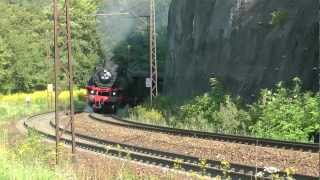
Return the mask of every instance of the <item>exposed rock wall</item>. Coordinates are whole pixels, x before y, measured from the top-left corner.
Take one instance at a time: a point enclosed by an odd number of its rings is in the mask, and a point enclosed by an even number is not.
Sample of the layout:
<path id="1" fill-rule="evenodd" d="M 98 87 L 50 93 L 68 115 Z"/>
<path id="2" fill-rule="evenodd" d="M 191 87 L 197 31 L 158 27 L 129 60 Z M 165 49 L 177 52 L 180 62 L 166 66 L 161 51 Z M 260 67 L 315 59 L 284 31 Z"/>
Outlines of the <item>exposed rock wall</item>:
<path id="1" fill-rule="evenodd" d="M 260 89 L 273 87 L 278 81 L 287 81 L 295 77 L 300 77 L 303 81 L 305 88 L 315 90 L 318 85 L 317 67 L 319 54 L 318 11 L 319 4 L 318 0 L 173 0 L 170 8 L 168 29 L 169 37 L 169 55 L 166 67 L 165 91 L 167 95 L 171 95 L 180 98 L 184 98 L 199 94 L 209 89 L 208 80 L 212 74 L 221 80 L 226 88 L 235 95 L 240 95 L 249 101 L 255 98 Z M 272 17 L 271 12 L 284 12 L 288 15 L 283 24 L 271 24 Z"/>

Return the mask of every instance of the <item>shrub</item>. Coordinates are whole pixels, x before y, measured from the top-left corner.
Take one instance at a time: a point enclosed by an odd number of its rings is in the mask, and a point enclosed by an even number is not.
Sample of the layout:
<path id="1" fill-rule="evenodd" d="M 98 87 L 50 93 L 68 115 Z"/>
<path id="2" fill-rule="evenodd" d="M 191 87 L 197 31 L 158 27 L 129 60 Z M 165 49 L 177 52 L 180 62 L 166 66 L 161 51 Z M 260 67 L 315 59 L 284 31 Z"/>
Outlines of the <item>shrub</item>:
<path id="1" fill-rule="evenodd" d="M 224 91 L 221 84 L 214 78 L 210 78 L 211 91 L 208 93 L 203 94 L 205 95 L 195 97 L 192 101 L 185 105 L 181 106 L 180 111 L 181 109 L 181 115 L 182 119 L 184 119 L 188 120 L 188 119 L 196 117 L 200 115 L 201 116 L 209 122 L 207 123 L 216 123 L 216 119 L 213 118 L 213 113 L 219 111 L 220 107 L 220 104 L 225 100 Z"/>
<path id="2" fill-rule="evenodd" d="M 129 114 L 132 119 L 138 120 L 142 120 L 145 122 L 156 124 L 165 124 L 165 119 L 161 112 L 157 110 L 152 108 L 147 108 L 142 106 L 139 106 L 135 107 L 129 111 Z"/>
<path id="3" fill-rule="evenodd" d="M 167 106 L 171 109 L 169 112 L 174 112 L 168 116 L 164 112 L 168 112 L 165 108 L 168 100 L 160 98 L 158 102 L 153 108 L 146 106 L 139 106 L 129 111 L 132 119 L 152 123 L 187 129 L 193 129 L 207 131 L 218 131 L 226 133 L 230 133 L 250 135 L 254 135 L 260 137 L 281 139 L 288 140 L 292 140 L 307 141 L 309 135 L 320 129 L 320 95 L 309 92 L 303 92 L 301 88 L 301 82 L 298 78 L 294 78 L 291 84 L 285 86 L 280 82 L 274 90 L 265 89 L 261 90 L 259 99 L 254 104 L 245 106 L 239 103 L 239 99 L 234 99 L 225 93 L 220 83 L 215 79 L 210 79 L 212 90 L 206 94 L 196 97 L 183 106 Z M 163 115 L 167 117 L 164 119 Z"/>
<path id="4" fill-rule="evenodd" d="M 252 106 L 251 110 L 257 122 L 251 128 L 252 132 L 258 136 L 263 137 L 268 137 L 280 139 L 293 140 L 302 140 L 306 141 L 308 139 L 308 135 L 320 128 L 320 96 L 309 92 L 302 93 L 301 88 L 301 81 L 296 77 L 293 81 L 293 87 L 289 88 L 284 88 L 282 83 L 279 83 L 277 87 L 274 91 L 268 90 L 263 90 L 257 103 Z"/>
<path id="5" fill-rule="evenodd" d="M 181 116 L 184 123 L 193 124 L 198 124 L 198 128 L 203 129 L 207 129 L 203 127 L 215 127 L 209 129 L 218 131 L 222 131 L 232 133 L 239 131 L 245 132 L 247 128 L 247 125 L 251 120 L 249 113 L 239 108 L 235 102 L 230 96 L 225 93 L 221 85 L 215 78 L 210 80 L 211 88 L 212 88 L 210 92 L 206 93 L 202 96 L 198 96 L 194 98 L 191 102 L 185 105 L 181 106 Z"/>
<path id="6" fill-rule="evenodd" d="M 175 103 L 174 98 L 167 96 L 157 96 L 153 101 L 152 108 L 159 110 L 165 117 L 168 122 L 170 120 L 168 119 L 178 111 L 178 106 L 176 102 Z"/>
<path id="7" fill-rule="evenodd" d="M 249 113 L 242 109 L 238 108 L 236 104 L 234 103 L 230 97 L 231 96 L 226 96 L 226 101 L 220 104 L 220 109 L 214 113 L 213 112 L 214 117 L 217 121 L 217 125 L 216 126 L 220 129 L 224 131 L 228 131 L 230 133 L 238 133 L 239 130 L 243 133 L 245 133 L 246 132 L 248 128 L 248 124 L 251 122 L 251 118 L 249 114 Z"/>

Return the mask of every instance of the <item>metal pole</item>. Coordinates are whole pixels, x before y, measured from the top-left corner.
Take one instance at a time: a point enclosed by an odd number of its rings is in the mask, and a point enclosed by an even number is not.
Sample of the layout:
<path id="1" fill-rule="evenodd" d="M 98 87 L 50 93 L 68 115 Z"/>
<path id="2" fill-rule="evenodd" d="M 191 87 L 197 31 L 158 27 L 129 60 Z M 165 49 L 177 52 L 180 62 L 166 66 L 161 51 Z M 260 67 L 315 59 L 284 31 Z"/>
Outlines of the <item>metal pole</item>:
<path id="1" fill-rule="evenodd" d="M 149 58 L 150 78 L 151 82 L 150 91 L 150 105 L 154 104 L 153 103 L 153 95 L 152 88 L 153 90 L 152 79 L 152 72 L 153 74 L 152 67 L 152 32 L 151 23 L 152 25 L 151 20 L 151 15 L 149 18 Z M 151 0 L 150 1 L 150 16 L 151 14 Z"/>
<path id="2" fill-rule="evenodd" d="M 158 94 L 158 89 L 157 85 L 158 77 L 157 67 L 156 44 L 156 32 L 155 13 L 155 2 L 154 0 L 150 0 L 150 8 L 149 27 L 149 34 L 150 58 L 150 77 L 151 81 L 150 94 L 150 101 L 152 106 L 153 101 L 153 97 L 156 97 Z"/>
<path id="3" fill-rule="evenodd" d="M 58 65 L 59 58 L 58 41 L 58 17 L 57 0 L 53 0 L 54 20 L 54 75 L 55 93 L 55 122 L 56 126 L 55 130 L 56 142 L 56 163 L 58 166 L 59 162 L 59 144 L 60 140 L 59 133 L 59 126 L 58 107 Z"/>
<path id="4" fill-rule="evenodd" d="M 153 46 L 154 50 L 153 53 L 154 57 L 153 61 L 154 75 L 154 81 L 155 85 L 154 89 L 155 93 L 154 92 L 155 96 L 158 96 L 158 75 L 157 58 L 157 52 L 156 29 L 156 24 L 155 7 L 155 0 L 152 0 L 152 5 L 153 13 L 152 11 L 153 25 Z"/>
<path id="5" fill-rule="evenodd" d="M 319 97 L 320 99 L 320 56 L 318 53 L 318 84 L 319 88 L 318 86 L 319 90 L 318 88 Z M 320 16 L 320 9 L 318 9 L 318 46 L 320 46 L 320 18 L 319 20 Z M 320 180 L 320 127 L 318 131 L 319 148 L 319 153 L 318 151 L 319 159 L 318 166 L 319 170 L 318 168 L 319 176 L 319 180 Z"/>
<path id="6" fill-rule="evenodd" d="M 68 58 L 68 62 L 69 80 L 69 98 L 70 104 L 69 102 L 70 108 L 70 119 L 71 123 L 72 141 L 72 153 L 74 156 L 76 151 L 75 146 L 76 148 L 75 140 L 75 136 L 74 117 L 74 109 L 73 90 L 73 65 L 72 56 L 71 37 L 71 31 L 70 18 L 69 9 L 70 3 L 69 5 L 69 0 L 65 0 L 66 21 L 67 33 L 67 46 L 68 54 L 67 52 Z"/>

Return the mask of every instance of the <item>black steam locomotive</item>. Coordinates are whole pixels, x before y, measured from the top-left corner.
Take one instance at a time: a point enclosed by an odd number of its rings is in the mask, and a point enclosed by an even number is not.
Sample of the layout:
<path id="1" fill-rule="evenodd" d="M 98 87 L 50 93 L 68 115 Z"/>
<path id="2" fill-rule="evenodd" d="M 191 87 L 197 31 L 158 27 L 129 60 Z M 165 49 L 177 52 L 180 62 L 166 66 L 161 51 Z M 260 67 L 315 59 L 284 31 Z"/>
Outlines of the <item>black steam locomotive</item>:
<path id="1" fill-rule="evenodd" d="M 95 112 L 106 112 L 115 113 L 119 106 L 123 106 L 127 104 L 133 106 L 143 101 L 148 94 L 148 90 L 145 86 L 145 78 L 148 77 L 148 73 L 134 72 L 130 72 L 125 68 L 121 68 L 117 65 L 111 64 L 107 64 L 96 67 L 92 76 L 90 79 L 86 88 L 88 93 L 88 102 Z"/>

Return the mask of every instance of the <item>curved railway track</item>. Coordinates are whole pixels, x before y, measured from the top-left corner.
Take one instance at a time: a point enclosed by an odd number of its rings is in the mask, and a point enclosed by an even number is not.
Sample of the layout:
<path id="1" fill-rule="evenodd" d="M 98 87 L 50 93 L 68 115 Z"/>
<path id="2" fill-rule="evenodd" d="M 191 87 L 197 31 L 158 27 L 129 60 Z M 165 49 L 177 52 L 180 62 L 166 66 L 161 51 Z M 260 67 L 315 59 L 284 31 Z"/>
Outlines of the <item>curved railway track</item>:
<path id="1" fill-rule="evenodd" d="M 113 115 L 103 115 L 94 113 L 90 113 L 89 117 L 95 120 L 100 122 L 114 125 L 143 130 L 163 133 L 181 136 L 185 136 L 206 139 L 231 142 L 234 143 L 248 144 L 257 146 L 277 148 L 284 149 L 302 151 L 308 152 L 312 152 L 316 153 L 320 151 L 319 144 L 309 143 L 305 143 L 286 141 L 268 139 L 262 138 L 258 138 L 246 136 L 241 136 L 224 134 L 216 133 L 206 132 L 191 130 L 180 129 L 167 127 L 148 124 L 131 121 L 123 119 Z"/>
<path id="2" fill-rule="evenodd" d="M 154 150 L 120 143 L 105 140 L 78 133 L 76 135 L 76 143 L 77 147 L 96 152 L 96 153 L 105 154 L 122 158 L 159 166 L 163 167 L 172 168 L 177 165 L 184 171 L 203 172 L 205 169 L 205 175 L 212 176 L 222 175 L 223 171 L 220 167 L 220 162 L 211 160 L 207 160 L 205 166 L 201 165 L 201 161 L 196 157 L 189 156 Z M 24 127 L 31 129 L 50 139 L 55 139 L 54 130 L 55 125 L 51 122 L 54 116 L 52 113 L 33 116 L 24 121 Z M 254 167 L 235 164 L 231 164 L 231 168 L 229 174 L 233 179 L 255 179 L 254 174 L 256 172 L 263 171 L 263 169 Z M 67 134 L 60 139 L 66 144 L 71 144 L 70 130 L 60 128 L 60 130 L 64 130 Z M 299 180 L 310 179 L 316 179 L 316 177 L 301 175 L 295 175 L 294 177 Z M 284 173 L 280 173 L 280 175 L 284 175 Z M 260 178 L 263 179 L 270 179 L 268 178 Z"/>

